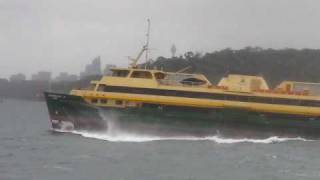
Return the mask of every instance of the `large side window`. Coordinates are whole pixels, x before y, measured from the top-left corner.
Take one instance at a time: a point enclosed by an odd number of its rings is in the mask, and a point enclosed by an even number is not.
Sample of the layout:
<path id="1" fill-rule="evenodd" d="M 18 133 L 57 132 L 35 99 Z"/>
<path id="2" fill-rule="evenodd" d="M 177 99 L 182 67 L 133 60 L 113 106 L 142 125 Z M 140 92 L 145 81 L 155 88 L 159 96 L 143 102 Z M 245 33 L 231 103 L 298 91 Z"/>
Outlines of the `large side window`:
<path id="1" fill-rule="evenodd" d="M 93 83 L 91 84 L 90 85 L 87 89 L 87 90 L 94 91 L 96 86 L 97 85 Z"/>
<path id="2" fill-rule="evenodd" d="M 129 73 L 129 70 L 113 70 L 112 76 L 117 77 L 127 77 Z"/>
<path id="3" fill-rule="evenodd" d="M 133 78 L 139 78 L 152 79 L 152 75 L 151 72 L 147 71 L 134 71 L 131 76 Z"/>
<path id="4" fill-rule="evenodd" d="M 161 72 L 158 72 L 154 74 L 156 79 L 159 80 L 160 80 L 164 79 L 166 75 L 165 74 Z"/>

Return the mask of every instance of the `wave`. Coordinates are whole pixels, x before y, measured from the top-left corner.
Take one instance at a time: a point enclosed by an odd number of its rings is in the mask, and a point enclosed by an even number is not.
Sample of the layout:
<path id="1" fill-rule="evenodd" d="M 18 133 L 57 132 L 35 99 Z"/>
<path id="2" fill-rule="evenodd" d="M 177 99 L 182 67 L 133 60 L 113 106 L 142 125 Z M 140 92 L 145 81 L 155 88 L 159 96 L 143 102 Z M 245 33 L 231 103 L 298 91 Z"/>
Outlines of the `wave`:
<path id="1" fill-rule="evenodd" d="M 241 138 L 227 138 L 216 135 L 214 136 L 200 137 L 188 136 L 166 137 L 149 135 L 145 135 L 128 133 L 123 133 L 125 132 L 115 134 L 103 133 L 98 133 L 82 131 L 67 131 L 69 132 L 80 135 L 87 138 L 91 138 L 108 141 L 113 142 L 139 142 L 162 141 L 171 141 L 175 140 L 182 141 L 212 141 L 219 144 L 223 144 L 244 143 L 257 143 L 264 144 L 277 143 L 289 141 L 315 141 L 313 140 L 307 139 L 299 137 L 295 137 L 293 138 L 273 136 L 268 138 L 263 139 Z M 61 130 L 58 132 L 68 132 L 66 131 L 61 131 Z"/>

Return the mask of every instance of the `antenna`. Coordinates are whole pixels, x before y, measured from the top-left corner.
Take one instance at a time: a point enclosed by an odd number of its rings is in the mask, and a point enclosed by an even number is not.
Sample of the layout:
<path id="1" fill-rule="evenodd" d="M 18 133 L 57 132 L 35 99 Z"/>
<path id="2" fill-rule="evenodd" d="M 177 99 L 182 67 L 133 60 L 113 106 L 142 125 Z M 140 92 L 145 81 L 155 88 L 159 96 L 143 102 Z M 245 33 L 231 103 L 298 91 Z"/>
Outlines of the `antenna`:
<path id="1" fill-rule="evenodd" d="M 149 50 L 149 44 L 150 32 L 150 28 L 151 24 L 150 19 L 147 19 L 147 22 L 148 24 L 146 37 L 147 37 L 146 41 L 145 50 L 146 54 L 145 52 L 145 58 L 146 62 L 148 62 Z"/>

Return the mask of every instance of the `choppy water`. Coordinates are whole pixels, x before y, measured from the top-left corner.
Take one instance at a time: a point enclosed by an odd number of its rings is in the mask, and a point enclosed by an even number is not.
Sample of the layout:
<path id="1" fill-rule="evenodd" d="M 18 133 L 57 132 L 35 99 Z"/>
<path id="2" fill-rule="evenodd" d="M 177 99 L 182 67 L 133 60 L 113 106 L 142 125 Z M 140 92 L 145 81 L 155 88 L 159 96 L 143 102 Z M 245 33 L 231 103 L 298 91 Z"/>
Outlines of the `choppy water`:
<path id="1" fill-rule="evenodd" d="M 0 104 L 0 180 L 54 180 L 58 179 L 79 180 L 97 179 L 124 180 L 184 180 L 235 179 L 240 180 L 255 179 L 320 179 L 320 141 L 314 141 L 300 138 L 272 137 L 265 139 L 233 139 L 214 136 L 202 138 L 190 137 L 160 137 L 149 135 L 130 134 L 119 131 L 115 133 L 98 134 L 85 132 L 63 133 L 51 133 L 45 104 L 41 102 L 34 102 L 11 100 L 7 100 Z"/>

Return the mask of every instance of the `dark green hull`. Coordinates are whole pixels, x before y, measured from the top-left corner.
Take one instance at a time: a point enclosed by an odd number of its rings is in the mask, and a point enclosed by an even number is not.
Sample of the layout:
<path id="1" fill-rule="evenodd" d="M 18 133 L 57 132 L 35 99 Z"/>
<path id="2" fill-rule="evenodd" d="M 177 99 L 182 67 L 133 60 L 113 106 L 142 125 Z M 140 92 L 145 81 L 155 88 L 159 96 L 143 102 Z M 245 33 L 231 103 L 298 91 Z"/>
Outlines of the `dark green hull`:
<path id="1" fill-rule="evenodd" d="M 92 106 L 84 101 L 81 97 L 64 94 L 52 93 L 45 93 L 45 97 L 49 113 L 51 124 L 52 122 L 52 128 L 55 129 L 68 130 L 72 129 L 79 130 L 93 130 L 95 131 L 100 130 L 104 130 L 108 127 L 100 116 L 100 112 L 96 107 Z"/>
<path id="2" fill-rule="evenodd" d="M 150 104 L 145 104 L 140 108 L 99 108 L 85 102 L 81 97 L 62 94 L 50 93 L 45 93 L 47 104 L 53 129 L 68 129 L 92 131 L 111 131 L 115 129 L 123 130 L 127 132 L 137 133 L 174 136 L 181 135 L 206 136 L 219 134 L 223 136 L 250 137 L 291 136 L 313 137 L 315 138 L 320 137 L 320 120 L 316 118 L 275 114 L 265 114 L 232 109 L 210 109 L 183 107 L 165 106 Z"/>

